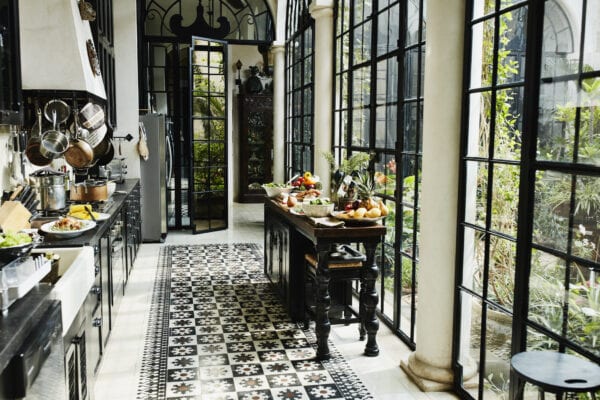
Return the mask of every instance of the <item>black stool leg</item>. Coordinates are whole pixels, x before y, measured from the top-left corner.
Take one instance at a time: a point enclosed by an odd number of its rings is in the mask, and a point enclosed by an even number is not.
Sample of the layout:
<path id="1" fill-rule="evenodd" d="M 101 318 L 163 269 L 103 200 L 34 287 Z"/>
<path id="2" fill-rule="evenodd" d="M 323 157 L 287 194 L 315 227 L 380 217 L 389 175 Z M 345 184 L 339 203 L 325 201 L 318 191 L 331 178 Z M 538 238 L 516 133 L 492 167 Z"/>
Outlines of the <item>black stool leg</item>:
<path id="1" fill-rule="evenodd" d="M 592 391 L 590 392 L 592 400 L 596 400 L 596 396 L 594 391 Z"/>

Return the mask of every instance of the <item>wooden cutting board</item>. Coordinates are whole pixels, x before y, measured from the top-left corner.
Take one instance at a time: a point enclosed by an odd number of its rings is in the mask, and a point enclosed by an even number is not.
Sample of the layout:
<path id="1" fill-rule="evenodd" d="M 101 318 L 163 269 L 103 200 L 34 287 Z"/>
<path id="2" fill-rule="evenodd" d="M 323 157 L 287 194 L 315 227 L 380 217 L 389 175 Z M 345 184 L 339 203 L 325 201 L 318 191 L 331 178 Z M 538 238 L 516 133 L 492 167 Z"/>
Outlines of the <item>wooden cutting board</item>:
<path id="1" fill-rule="evenodd" d="M 24 229 L 30 228 L 29 218 L 33 215 L 18 201 L 5 201 L 0 207 L 0 227 L 4 232 L 9 231 L 15 232 Z"/>

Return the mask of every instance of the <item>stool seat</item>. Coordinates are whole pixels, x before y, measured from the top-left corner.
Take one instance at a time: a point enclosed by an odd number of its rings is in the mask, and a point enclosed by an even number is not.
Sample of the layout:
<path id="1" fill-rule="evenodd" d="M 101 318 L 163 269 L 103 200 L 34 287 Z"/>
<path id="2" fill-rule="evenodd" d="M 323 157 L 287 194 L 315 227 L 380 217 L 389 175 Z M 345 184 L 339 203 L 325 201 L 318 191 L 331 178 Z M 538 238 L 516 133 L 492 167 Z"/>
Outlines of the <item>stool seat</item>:
<path id="1" fill-rule="evenodd" d="M 572 355 L 550 351 L 529 351 L 515 354 L 511 359 L 511 366 L 515 373 L 524 380 L 537 386 L 542 390 L 556 394 L 569 393 L 588 392 L 593 393 L 600 389 L 600 366 L 591 362 Z"/>
<path id="2" fill-rule="evenodd" d="M 328 262 L 328 268 L 332 269 L 345 268 L 358 268 L 362 267 L 362 261 L 356 261 L 352 261 L 340 262 Z M 317 259 L 315 254 L 309 253 L 305 253 L 305 260 L 315 269 L 317 265 Z"/>

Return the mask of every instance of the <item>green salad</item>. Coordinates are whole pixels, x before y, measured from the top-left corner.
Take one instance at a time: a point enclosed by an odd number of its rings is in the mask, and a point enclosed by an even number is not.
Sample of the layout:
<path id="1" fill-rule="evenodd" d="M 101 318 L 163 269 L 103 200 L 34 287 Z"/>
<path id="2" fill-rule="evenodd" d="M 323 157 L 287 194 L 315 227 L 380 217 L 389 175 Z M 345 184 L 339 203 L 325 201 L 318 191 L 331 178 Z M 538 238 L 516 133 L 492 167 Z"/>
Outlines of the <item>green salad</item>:
<path id="1" fill-rule="evenodd" d="M 29 234 L 20 232 L 15 233 L 11 232 L 6 232 L 0 235 L 0 248 L 4 248 L 18 246 L 30 243 L 33 241 Z"/>
<path id="2" fill-rule="evenodd" d="M 317 199 L 310 200 L 309 203 L 311 205 L 327 205 L 331 204 L 331 201 L 329 199 L 323 198 L 315 198 Z"/>
<path id="3" fill-rule="evenodd" d="M 285 188 L 289 186 L 287 185 L 282 183 L 278 183 L 270 182 L 272 183 L 267 183 L 263 185 L 264 187 L 275 188 Z"/>

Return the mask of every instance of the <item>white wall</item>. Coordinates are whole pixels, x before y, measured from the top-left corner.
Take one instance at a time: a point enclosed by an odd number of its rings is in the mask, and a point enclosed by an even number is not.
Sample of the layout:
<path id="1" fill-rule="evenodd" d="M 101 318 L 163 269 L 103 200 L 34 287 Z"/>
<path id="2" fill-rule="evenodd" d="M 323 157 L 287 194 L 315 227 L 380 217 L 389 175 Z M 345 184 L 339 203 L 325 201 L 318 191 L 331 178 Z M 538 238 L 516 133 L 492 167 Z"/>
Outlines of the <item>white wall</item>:
<path id="1" fill-rule="evenodd" d="M 129 133 L 135 138 L 129 142 L 122 141 L 122 152 L 127 161 L 127 178 L 140 178 L 140 159 L 137 150 L 137 144 L 139 139 L 138 124 L 138 68 L 137 59 L 138 49 L 137 44 L 136 1 L 114 1 L 113 6 L 115 55 L 117 119 L 114 136 L 125 136 Z"/>

